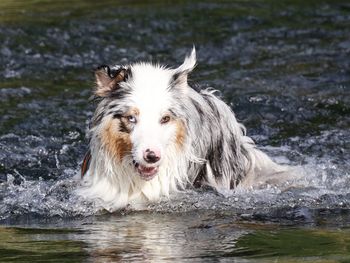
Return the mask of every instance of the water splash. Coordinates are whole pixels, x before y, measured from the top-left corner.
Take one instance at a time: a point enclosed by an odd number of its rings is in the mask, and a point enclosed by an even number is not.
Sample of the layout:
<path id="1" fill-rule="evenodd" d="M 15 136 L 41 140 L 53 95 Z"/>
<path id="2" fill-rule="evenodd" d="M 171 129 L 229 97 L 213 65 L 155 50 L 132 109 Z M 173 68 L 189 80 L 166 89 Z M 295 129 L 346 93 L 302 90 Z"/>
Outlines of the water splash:
<path id="1" fill-rule="evenodd" d="M 335 157 L 326 156 L 321 158 L 303 155 L 291 147 L 270 147 L 263 148 L 271 155 L 275 156 L 278 161 L 295 165 L 296 161 L 302 160 L 303 164 L 297 167 L 299 177 L 294 180 L 287 181 L 280 187 L 268 185 L 260 189 L 239 189 L 218 193 L 210 189 L 187 190 L 173 195 L 168 199 L 163 199 L 159 202 L 147 206 L 146 210 L 166 212 L 184 212 L 197 210 L 235 211 L 240 215 L 245 218 L 290 219 L 300 218 L 305 220 L 310 219 L 309 209 L 324 209 L 328 210 L 341 209 L 350 209 L 350 177 L 348 164 L 334 164 Z M 1 203 L 0 208 L 0 218 L 3 220 L 7 218 L 28 214 L 38 215 L 48 217 L 57 216 L 66 217 L 85 216 L 104 213 L 103 204 L 98 202 L 90 203 L 75 194 L 75 190 L 79 185 L 79 178 L 77 169 L 65 168 L 64 164 L 55 163 L 61 174 L 58 179 L 52 178 L 48 180 L 38 179 L 27 179 L 15 169 L 0 186 Z M 341 134 L 333 131 L 308 139 L 299 149 L 323 142 L 332 134 Z M 70 145 L 64 145 L 58 154 L 66 154 Z M 29 156 L 39 152 L 35 149 L 31 152 L 26 150 Z M 36 162 L 32 155 L 29 161 Z M 58 162 L 58 156 L 52 163 Z M 16 155 L 10 157 L 14 161 Z"/>
<path id="2" fill-rule="evenodd" d="M 77 185 L 77 180 L 72 176 L 76 171 L 66 170 L 65 175 L 70 177 L 64 179 L 44 181 L 43 179 L 39 178 L 39 180 L 27 180 L 17 172 L 15 176 L 8 174 L 7 177 L 7 181 L 2 183 L 0 186 L 1 201 L 0 208 L 0 220 L 26 215 L 35 215 L 43 217 L 52 217 L 57 216 L 64 217 L 85 216 L 95 214 L 100 210 L 90 203 L 83 200 L 74 194 L 74 190 Z"/>

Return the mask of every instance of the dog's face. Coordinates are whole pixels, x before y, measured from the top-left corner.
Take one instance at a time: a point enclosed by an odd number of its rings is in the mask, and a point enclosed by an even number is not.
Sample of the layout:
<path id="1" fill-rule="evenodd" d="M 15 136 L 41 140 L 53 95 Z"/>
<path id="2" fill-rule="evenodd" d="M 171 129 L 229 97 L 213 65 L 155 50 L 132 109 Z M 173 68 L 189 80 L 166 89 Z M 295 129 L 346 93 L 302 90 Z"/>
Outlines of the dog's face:
<path id="1" fill-rule="evenodd" d="M 183 64 L 175 70 L 149 64 L 136 64 L 124 67 L 116 67 L 111 69 L 107 66 L 101 66 L 95 73 L 97 86 L 95 96 L 102 98 L 101 105 L 103 105 L 100 113 L 97 112 L 98 130 L 102 145 L 115 162 L 132 162 L 135 169 L 143 180 L 151 180 L 157 173 L 160 166 L 170 158 L 176 158 L 176 154 L 183 149 L 186 141 L 186 127 L 185 120 L 178 114 L 180 105 L 176 95 L 186 95 L 188 73 L 194 68 L 196 61 L 194 48 L 190 57 L 186 58 Z"/>

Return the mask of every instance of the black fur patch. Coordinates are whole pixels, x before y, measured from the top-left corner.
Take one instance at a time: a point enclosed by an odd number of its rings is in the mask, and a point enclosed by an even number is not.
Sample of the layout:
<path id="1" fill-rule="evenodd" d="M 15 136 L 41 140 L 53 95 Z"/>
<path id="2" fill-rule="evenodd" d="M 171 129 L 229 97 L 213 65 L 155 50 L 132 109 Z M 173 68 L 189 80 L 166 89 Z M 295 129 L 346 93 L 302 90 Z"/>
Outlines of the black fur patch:
<path id="1" fill-rule="evenodd" d="M 198 102 L 191 98 L 191 102 L 195 108 L 198 113 L 199 116 L 201 121 L 203 121 L 204 115 L 204 113 L 201 106 Z"/>
<path id="2" fill-rule="evenodd" d="M 203 94 L 202 95 L 203 99 L 205 100 L 210 107 L 215 117 L 216 116 L 218 118 L 220 118 L 221 115 L 218 110 L 215 104 L 213 104 L 213 103 L 208 96 L 209 95 Z"/>
<path id="3" fill-rule="evenodd" d="M 113 112 L 113 119 L 120 119 L 124 116 L 120 113 L 118 112 Z"/>
<path id="4" fill-rule="evenodd" d="M 219 135 L 218 141 L 212 142 L 212 144 L 211 148 L 208 152 L 206 158 L 208 160 L 213 172 L 214 176 L 217 178 L 218 178 L 222 177 L 223 173 L 222 172 L 222 163 L 223 145 L 223 141 L 222 134 Z"/>
<path id="5" fill-rule="evenodd" d="M 179 78 L 181 75 L 181 73 L 177 73 L 173 74 L 173 75 L 170 81 L 171 85 L 176 85 L 176 83 L 177 83 Z"/>
<path id="6" fill-rule="evenodd" d="M 120 121 L 119 131 L 122 132 L 126 133 L 130 133 L 130 130 L 127 126 L 123 120 Z"/>
<path id="7" fill-rule="evenodd" d="M 170 109 L 169 108 L 169 112 L 170 112 L 172 116 L 177 117 L 178 117 L 178 116 L 174 110 Z"/>
<path id="8" fill-rule="evenodd" d="M 123 99 L 127 96 L 130 95 L 131 91 L 126 89 L 120 88 L 118 89 L 116 89 L 111 92 L 109 97 L 115 100 L 119 100 Z"/>
<path id="9" fill-rule="evenodd" d="M 198 174 L 195 179 L 193 183 L 193 186 L 196 188 L 200 188 L 202 185 L 206 178 L 206 168 L 205 164 L 202 164 L 198 173 Z"/>
<path id="10" fill-rule="evenodd" d="M 132 78 L 132 72 L 130 67 L 128 67 L 127 69 L 126 67 L 125 78 L 124 76 L 124 81 L 126 81 L 131 78 Z"/>
<path id="11" fill-rule="evenodd" d="M 105 116 L 105 112 L 103 111 L 99 113 L 100 114 L 94 115 L 94 116 L 91 123 L 90 124 L 90 128 L 91 128 L 99 124 L 100 124 L 100 123 L 104 117 Z"/>

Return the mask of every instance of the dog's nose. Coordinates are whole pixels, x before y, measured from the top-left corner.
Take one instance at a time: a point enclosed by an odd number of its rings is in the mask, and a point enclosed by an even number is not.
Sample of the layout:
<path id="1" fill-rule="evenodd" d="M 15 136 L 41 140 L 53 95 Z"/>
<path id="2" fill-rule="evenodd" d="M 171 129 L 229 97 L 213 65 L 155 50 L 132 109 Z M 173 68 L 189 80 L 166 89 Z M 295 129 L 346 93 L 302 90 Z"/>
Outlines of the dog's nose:
<path id="1" fill-rule="evenodd" d="M 144 153 L 143 156 L 144 160 L 148 163 L 155 163 L 160 160 L 160 153 L 159 151 L 147 149 Z"/>

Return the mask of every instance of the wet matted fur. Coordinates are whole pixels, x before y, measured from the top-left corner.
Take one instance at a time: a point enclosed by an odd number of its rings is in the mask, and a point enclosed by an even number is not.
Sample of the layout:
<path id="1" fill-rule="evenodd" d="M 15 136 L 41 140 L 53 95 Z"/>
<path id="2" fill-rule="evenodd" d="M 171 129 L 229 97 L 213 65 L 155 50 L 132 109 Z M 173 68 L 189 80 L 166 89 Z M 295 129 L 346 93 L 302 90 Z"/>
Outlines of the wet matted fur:
<path id="1" fill-rule="evenodd" d="M 284 172 L 286 168 L 276 164 L 265 154 L 256 148 L 251 138 L 246 135 L 246 131 L 242 124 L 238 123 L 231 108 L 215 95 L 214 90 L 207 89 L 197 92 L 188 85 L 187 78 L 196 65 L 196 53 L 194 47 L 191 53 L 178 68 L 173 69 L 149 63 L 138 63 L 122 66 L 101 66 L 95 71 L 96 87 L 94 94 L 99 103 L 92 119 L 89 135 L 89 150 L 82 165 L 83 183 L 78 193 L 90 199 L 101 199 L 106 208 L 112 210 L 131 205 L 139 206 L 188 187 L 207 185 L 219 191 L 240 187 L 248 187 L 257 185 Z"/>

